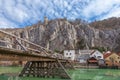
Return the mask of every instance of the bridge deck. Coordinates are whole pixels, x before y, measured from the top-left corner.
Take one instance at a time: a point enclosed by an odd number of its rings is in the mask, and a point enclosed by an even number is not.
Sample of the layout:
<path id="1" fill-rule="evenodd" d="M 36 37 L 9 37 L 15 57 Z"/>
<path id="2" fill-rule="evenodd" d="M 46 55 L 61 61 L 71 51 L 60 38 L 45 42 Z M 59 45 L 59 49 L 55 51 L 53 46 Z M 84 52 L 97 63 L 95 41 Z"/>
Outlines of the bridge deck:
<path id="1" fill-rule="evenodd" d="M 0 47 L 0 61 L 3 61 L 1 60 L 6 61 L 56 61 L 54 60 L 58 59 L 62 62 L 66 62 L 68 60 L 66 59 L 61 59 L 54 57 L 56 58 L 48 56 L 43 56 L 39 53 L 32 52 L 20 50 L 13 49 L 2 47 Z"/>
<path id="2" fill-rule="evenodd" d="M 41 60 L 50 60 L 48 61 L 56 59 L 51 57 L 46 56 L 42 56 L 39 54 L 31 52 L 19 50 L 7 48 L 0 47 L 0 60 L 7 60 L 5 61 L 9 60 L 13 61 L 11 60 L 16 60 L 25 61 L 23 60 L 28 61 L 29 61 L 33 60 L 31 61 L 36 60 L 34 61 L 38 60 L 36 61 Z"/>

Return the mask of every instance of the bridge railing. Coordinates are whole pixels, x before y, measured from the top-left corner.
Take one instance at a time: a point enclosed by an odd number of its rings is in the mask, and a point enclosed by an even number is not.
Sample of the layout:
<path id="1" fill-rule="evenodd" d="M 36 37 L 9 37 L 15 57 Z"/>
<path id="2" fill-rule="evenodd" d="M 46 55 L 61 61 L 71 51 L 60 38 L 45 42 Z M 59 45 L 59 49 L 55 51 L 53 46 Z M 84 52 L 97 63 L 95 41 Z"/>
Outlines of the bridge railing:
<path id="1" fill-rule="evenodd" d="M 2 39 L 0 39 L 0 47 L 12 48 L 12 46 L 13 44 L 9 42 Z"/>
<path id="2" fill-rule="evenodd" d="M 47 56 L 61 59 L 65 59 L 62 55 L 58 54 L 54 54 L 54 52 L 45 48 L 41 46 L 31 42 L 25 39 L 21 38 L 16 35 L 12 34 L 2 30 L 0 30 L 0 46 L 3 47 L 10 48 L 11 49 L 22 50 L 27 51 L 33 54 L 38 54 L 42 56 Z"/>
<path id="3" fill-rule="evenodd" d="M 27 50 L 32 51 L 39 52 L 43 52 L 47 55 L 46 53 L 49 52 L 49 53 L 52 51 L 49 51 L 42 47 L 27 40 L 20 38 L 15 35 L 9 33 L 2 30 L 0 30 L 0 35 L 1 33 L 0 37 L 0 41 L 1 45 L 0 43 L 1 46 L 5 46 L 9 48 L 12 48 L 22 50 L 29 51 Z M 11 47 L 8 47 L 9 46 Z"/>

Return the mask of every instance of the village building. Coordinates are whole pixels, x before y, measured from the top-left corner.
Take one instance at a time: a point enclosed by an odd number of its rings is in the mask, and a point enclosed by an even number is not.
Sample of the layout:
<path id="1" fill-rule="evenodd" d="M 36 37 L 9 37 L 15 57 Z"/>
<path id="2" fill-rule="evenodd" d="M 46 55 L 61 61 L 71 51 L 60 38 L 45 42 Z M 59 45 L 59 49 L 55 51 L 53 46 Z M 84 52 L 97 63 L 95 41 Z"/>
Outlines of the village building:
<path id="1" fill-rule="evenodd" d="M 94 57 L 90 57 L 87 61 L 87 65 L 90 66 L 105 66 L 105 62 L 104 59 L 99 59 L 99 60 Z"/>
<path id="2" fill-rule="evenodd" d="M 109 66 L 120 66 L 120 55 L 115 53 L 104 53 L 104 57 L 106 65 Z"/>
<path id="3" fill-rule="evenodd" d="M 76 55 L 75 54 L 75 50 L 64 50 L 64 57 L 71 60 L 75 60 Z"/>
<path id="4" fill-rule="evenodd" d="M 100 51 L 96 50 L 94 50 L 90 55 L 90 57 L 93 57 L 97 59 L 97 60 L 104 59 L 103 55 Z"/>
<path id="5" fill-rule="evenodd" d="M 79 50 L 79 54 L 77 58 L 77 62 L 78 61 L 81 63 L 87 63 L 87 61 L 90 57 L 90 54 L 95 50 Z"/>
<path id="6" fill-rule="evenodd" d="M 103 61 L 103 59 L 104 57 L 103 57 L 103 54 L 99 51 L 98 50 L 79 50 L 79 53 L 80 55 L 79 55 L 79 58 L 78 58 L 80 63 L 86 63 L 89 58 L 93 57 L 98 60 L 99 62 L 102 63 L 102 62 L 100 62 L 100 61 Z M 101 60 L 99 61 L 99 60 Z"/>

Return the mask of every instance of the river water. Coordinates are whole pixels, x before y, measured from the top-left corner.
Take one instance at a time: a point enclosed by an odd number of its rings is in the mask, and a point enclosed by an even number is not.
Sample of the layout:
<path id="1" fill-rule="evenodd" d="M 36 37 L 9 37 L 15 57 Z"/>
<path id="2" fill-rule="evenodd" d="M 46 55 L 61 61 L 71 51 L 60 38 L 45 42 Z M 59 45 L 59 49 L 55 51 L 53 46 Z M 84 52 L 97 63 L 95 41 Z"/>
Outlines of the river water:
<path id="1" fill-rule="evenodd" d="M 120 70 L 110 69 L 77 69 L 73 70 L 68 70 L 69 75 L 71 76 L 72 80 L 120 80 Z M 67 80 L 65 79 L 53 78 L 55 79 L 52 78 L 40 78 L 28 77 L 24 77 L 10 76 L 3 74 L 4 73 L 17 73 L 21 71 L 23 69 L 20 67 L 0 67 L 0 72 L 1 76 L 0 74 L 0 80 Z"/>

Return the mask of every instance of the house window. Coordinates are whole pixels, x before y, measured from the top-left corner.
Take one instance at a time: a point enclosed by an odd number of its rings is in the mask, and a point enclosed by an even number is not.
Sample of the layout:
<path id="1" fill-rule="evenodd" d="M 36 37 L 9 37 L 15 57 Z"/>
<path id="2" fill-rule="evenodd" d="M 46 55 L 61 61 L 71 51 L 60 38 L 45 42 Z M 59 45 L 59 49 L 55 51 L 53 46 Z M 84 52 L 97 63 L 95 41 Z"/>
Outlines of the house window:
<path id="1" fill-rule="evenodd" d="M 96 57 L 99 58 L 101 58 L 101 56 Z"/>
<path id="2" fill-rule="evenodd" d="M 120 59 L 119 56 L 118 59 Z"/>
<path id="3" fill-rule="evenodd" d="M 68 57 L 68 59 L 71 59 L 71 57 Z"/>
<path id="4" fill-rule="evenodd" d="M 68 55 L 68 53 L 65 54 Z"/>
<path id="5" fill-rule="evenodd" d="M 70 54 L 71 56 L 71 53 Z"/>
<path id="6" fill-rule="evenodd" d="M 119 62 L 120 64 L 120 61 Z"/>
<path id="7" fill-rule="evenodd" d="M 113 59 L 111 57 L 108 59 Z"/>
<path id="8" fill-rule="evenodd" d="M 96 58 L 96 55 L 93 56 Z"/>
<path id="9" fill-rule="evenodd" d="M 118 62 L 116 61 L 115 61 L 116 63 Z"/>

